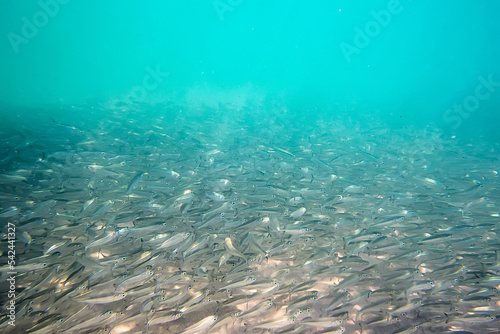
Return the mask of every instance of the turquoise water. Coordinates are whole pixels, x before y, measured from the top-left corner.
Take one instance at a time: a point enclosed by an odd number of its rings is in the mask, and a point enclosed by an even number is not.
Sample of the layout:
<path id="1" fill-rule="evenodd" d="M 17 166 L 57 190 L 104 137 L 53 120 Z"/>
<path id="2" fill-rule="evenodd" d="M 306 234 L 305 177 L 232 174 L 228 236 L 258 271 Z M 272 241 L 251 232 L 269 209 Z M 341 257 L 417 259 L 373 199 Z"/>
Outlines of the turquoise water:
<path id="1" fill-rule="evenodd" d="M 162 2 L 43 0 L 36 2 L 5 0 L 0 15 L 0 110 L 1 116 L 0 215 L 2 239 L 0 328 L 13 332 L 88 333 L 205 333 L 324 333 L 498 333 L 500 313 L 499 211 L 499 153 L 500 58 L 498 1 L 331 1 L 312 2 L 223 0 Z M 15 267 L 9 268 L 9 239 L 15 241 Z M 16 270 L 15 285 L 8 285 L 9 270 Z M 8 234 L 10 225 L 17 226 L 14 239 Z M 15 313 L 6 308 L 14 299 Z"/>
<path id="2" fill-rule="evenodd" d="M 0 56 L 2 82 L 0 100 L 5 108 L 50 106 L 48 110 L 62 106 L 105 103 L 110 100 L 126 100 L 135 86 L 141 86 L 150 69 L 159 69 L 159 84 L 151 83 L 152 89 L 138 99 L 148 103 L 167 102 L 183 104 L 190 100 L 209 105 L 234 103 L 237 94 L 252 104 L 264 96 L 303 113 L 329 109 L 336 113 L 373 113 L 390 124 L 433 124 L 450 131 L 464 132 L 471 136 L 483 135 L 496 137 L 494 124 L 498 119 L 497 108 L 499 101 L 498 87 L 476 107 L 473 102 L 469 117 L 450 115 L 448 123 L 443 116 L 445 111 L 474 93 L 480 76 L 499 82 L 499 57 L 497 12 L 499 4 L 495 1 L 472 3 L 464 1 L 442 4 L 426 1 L 373 1 L 369 3 L 346 1 L 320 1 L 315 4 L 236 0 L 229 3 L 221 1 L 150 2 L 146 4 L 132 2 L 103 4 L 98 1 L 68 1 L 64 4 L 42 6 L 36 2 L 5 1 L 0 28 L 3 35 Z"/>

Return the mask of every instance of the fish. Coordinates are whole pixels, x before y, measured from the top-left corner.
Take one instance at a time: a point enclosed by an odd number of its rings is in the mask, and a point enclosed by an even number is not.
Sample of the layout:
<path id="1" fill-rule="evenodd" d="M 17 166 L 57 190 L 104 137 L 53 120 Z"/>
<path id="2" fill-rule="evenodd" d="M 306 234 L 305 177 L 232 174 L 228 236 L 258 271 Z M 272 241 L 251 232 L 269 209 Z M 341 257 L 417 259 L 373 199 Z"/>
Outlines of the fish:
<path id="1" fill-rule="evenodd" d="M 149 320 L 148 319 L 147 325 L 149 326 L 162 325 L 176 320 L 180 318 L 183 314 L 182 312 L 168 310 L 167 312 L 156 312 L 153 317 Z"/>
<path id="2" fill-rule="evenodd" d="M 284 327 L 289 326 L 294 324 L 296 320 L 294 317 L 283 317 L 276 320 L 269 321 L 267 322 L 263 322 L 255 326 L 254 327 L 254 328 L 261 329 L 272 330 L 279 329 Z"/>
<path id="3" fill-rule="evenodd" d="M 126 191 L 126 195 L 130 195 L 131 194 L 133 190 L 145 174 L 146 173 L 140 172 L 139 173 L 135 175 L 128 186 Z"/>
<path id="4" fill-rule="evenodd" d="M 190 334 L 199 333 L 209 328 L 213 325 L 214 325 L 218 318 L 216 315 L 209 315 L 196 323 L 188 327 L 184 330 L 179 333 L 186 334 Z"/>
<path id="5" fill-rule="evenodd" d="M 17 207 L 13 206 L 10 207 L 5 209 L 1 211 L 0 212 L 0 218 L 7 218 L 17 216 L 15 215 L 19 214 L 19 210 Z"/>
<path id="6" fill-rule="evenodd" d="M 226 250 L 227 250 L 229 254 L 234 256 L 239 257 L 247 261 L 245 256 L 241 253 L 233 246 L 232 241 L 230 237 L 226 237 L 224 241 L 225 243 Z"/>
<path id="7" fill-rule="evenodd" d="M 158 249 L 169 248 L 177 245 L 185 240 L 191 236 L 191 233 L 187 232 L 182 232 L 184 233 L 178 233 L 172 236 L 163 242 L 160 246 L 155 249 Z"/>
<path id="8" fill-rule="evenodd" d="M 168 332 L 176 333 L 241 332 L 278 332 L 283 333 L 334 332 L 410 333 L 416 331 L 497 333 L 500 256 L 498 239 L 499 195 L 498 147 L 491 143 L 454 138 L 433 125 L 418 128 L 408 122 L 401 128 L 389 127 L 373 115 L 364 123 L 352 113 L 321 111 L 302 115 L 264 98 L 260 105 L 218 103 L 216 107 L 192 107 L 193 99 L 186 99 L 186 106 L 117 101 L 93 107 L 76 105 L 61 124 L 41 121 L 28 128 L 29 117 L 4 127 L 0 163 L 0 219 L 3 223 L 0 277 L 7 285 L 15 278 L 16 329 L 35 333 Z M 0 331 L 9 331 L 8 317 L 0 318 Z"/>
<path id="9" fill-rule="evenodd" d="M 275 151 L 276 150 L 290 157 L 291 157 L 295 158 L 296 156 L 290 152 L 284 149 L 277 147 L 275 147 Z"/>
<path id="10" fill-rule="evenodd" d="M 296 210 L 289 214 L 290 218 L 298 218 L 305 214 L 306 210 L 306 208 L 304 207 L 302 207 Z"/>
<path id="11" fill-rule="evenodd" d="M 114 204 L 114 201 L 110 200 L 109 200 L 104 204 L 97 210 L 91 215 L 92 219 L 96 219 L 99 218 L 105 214 L 111 209 Z"/>
<path id="12" fill-rule="evenodd" d="M 219 291 L 223 290 L 227 290 L 228 291 L 236 288 L 240 288 L 251 284 L 255 282 L 256 280 L 257 279 L 253 276 L 247 276 L 242 279 L 230 283 L 220 288 Z"/>
<path id="13" fill-rule="evenodd" d="M 212 192 L 212 193 L 207 194 L 207 197 L 213 200 L 213 201 L 220 202 L 225 200 L 225 196 L 216 192 Z"/>
<path id="14" fill-rule="evenodd" d="M 120 294 L 115 294 L 107 296 L 102 296 L 89 298 L 79 299 L 79 301 L 83 303 L 94 304 L 107 304 L 115 302 L 123 299 L 128 295 L 125 293 L 118 293 Z"/>
<path id="15" fill-rule="evenodd" d="M 148 280 L 152 278 L 154 274 L 154 272 L 150 270 L 148 270 L 143 273 L 130 277 L 124 280 L 117 286 L 116 291 L 126 291 L 132 286 L 134 286 L 140 282 L 143 282 Z"/>

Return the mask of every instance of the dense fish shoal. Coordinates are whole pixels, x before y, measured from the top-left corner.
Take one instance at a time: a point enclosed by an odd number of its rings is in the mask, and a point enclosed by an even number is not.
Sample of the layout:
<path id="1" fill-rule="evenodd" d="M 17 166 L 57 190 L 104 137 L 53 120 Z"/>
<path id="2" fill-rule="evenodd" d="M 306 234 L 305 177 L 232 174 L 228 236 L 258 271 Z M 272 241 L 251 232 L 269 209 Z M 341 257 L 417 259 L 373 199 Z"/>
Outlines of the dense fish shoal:
<path id="1" fill-rule="evenodd" d="M 8 223 L 16 226 L 15 328 L 8 324 L 9 319 L 3 311 L 0 322 L 1 332 L 48 333 L 479 333 L 497 333 L 500 327 L 500 271 L 498 143 L 465 143 L 432 127 L 391 129 L 378 122 L 358 122 L 339 116 L 293 117 L 283 111 L 247 110 L 221 110 L 199 114 L 168 109 L 148 110 L 141 112 L 106 109 L 96 122 L 95 114 L 80 113 L 80 118 L 49 121 L 36 127 L 25 124 L 16 129 L 2 131 L 2 148 L 6 153 L 0 162 L 0 219 L 2 223 L 1 291 L 8 291 Z M 0 297 L 4 310 L 10 301 L 4 292 Z"/>

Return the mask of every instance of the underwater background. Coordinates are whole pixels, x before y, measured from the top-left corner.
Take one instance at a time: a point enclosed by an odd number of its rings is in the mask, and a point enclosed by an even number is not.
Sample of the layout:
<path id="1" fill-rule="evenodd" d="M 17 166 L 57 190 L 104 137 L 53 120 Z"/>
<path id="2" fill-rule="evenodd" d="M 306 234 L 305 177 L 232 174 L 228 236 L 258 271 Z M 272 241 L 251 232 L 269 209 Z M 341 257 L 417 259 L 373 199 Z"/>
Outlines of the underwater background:
<path id="1" fill-rule="evenodd" d="M 0 4 L 0 166 L 1 276 L 2 328 L 14 332 L 211 333 L 324 333 L 497 333 L 500 329 L 499 179 L 500 99 L 500 2 L 492 0 L 439 2 L 426 0 L 318 1 L 207 0 L 151 1 L 4 0 Z M 16 284 L 8 285 L 8 244 L 15 239 Z M 9 314 L 10 299 L 15 301 L 15 327 Z M 16 225 L 15 238 L 9 238 L 8 224 Z M 9 286 L 15 286 L 14 298 L 9 297 Z"/>
<path id="2" fill-rule="evenodd" d="M 0 26 L 4 37 L 0 46 L 1 78 L 0 100 L 4 110 L 48 107 L 44 114 L 75 105 L 103 103 L 116 100 L 149 103 L 168 103 L 210 107 L 227 104 L 281 103 L 297 114 L 324 112 L 356 116 L 371 114 L 393 126 L 436 124 L 439 128 L 455 133 L 463 132 L 472 137 L 484 136 L 495 138 L 499 97 L 496 84 L 488 98 L 470 102 L 470 107 L 461 115 L 457 112 L 445 113 L 456 104 L 463 104 L 481 82 L 479 77 L 499 82 L 499 26 L 496 15 L 499 5 L 497 1 L 435 3 L 430 1 L 316 1 L 312 3 L 283 1 L 195 1 L 101 2 L 92 0 L 51 2 L 21 1 L 4 1 Z M 157 84 L 145 93 L 136 90 L 151 70 L 160 72 Z"/>

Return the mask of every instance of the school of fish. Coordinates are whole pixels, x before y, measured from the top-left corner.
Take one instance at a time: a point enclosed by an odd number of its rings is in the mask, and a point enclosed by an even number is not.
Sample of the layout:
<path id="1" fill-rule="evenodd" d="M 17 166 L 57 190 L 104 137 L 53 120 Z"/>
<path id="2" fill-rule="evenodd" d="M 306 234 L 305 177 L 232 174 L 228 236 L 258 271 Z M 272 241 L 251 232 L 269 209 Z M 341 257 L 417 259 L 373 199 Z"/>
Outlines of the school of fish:
<path id="1" fill-rule="evenodd" d="M 70 112 L 81 115 L 71 122 L 54 119 L 32 128 L 22 127 L 1 133 L 3 156 L 0 162 L 0 216 L 3 247 L 0 262 L 2 315 L 0 319 L 0 332 L 11 333 L 404 333 L 500 333 L 500 240 L 498 233 L 500 218 L 499 147 L 478 143 L 465 144 L 431 127 L 390 129 L 375 122 L 358 123 L 346 117 L 287 114 L 285 108 L 270 110 L 246 107 L 243 111 L 229 108 L 194 112 L 174 106 L 142 107 L 136 110 L 76 108 Z M 9 326 L 5 308 L 8 303 L 7 223 L 16 225 L 16 327 Z"/>

